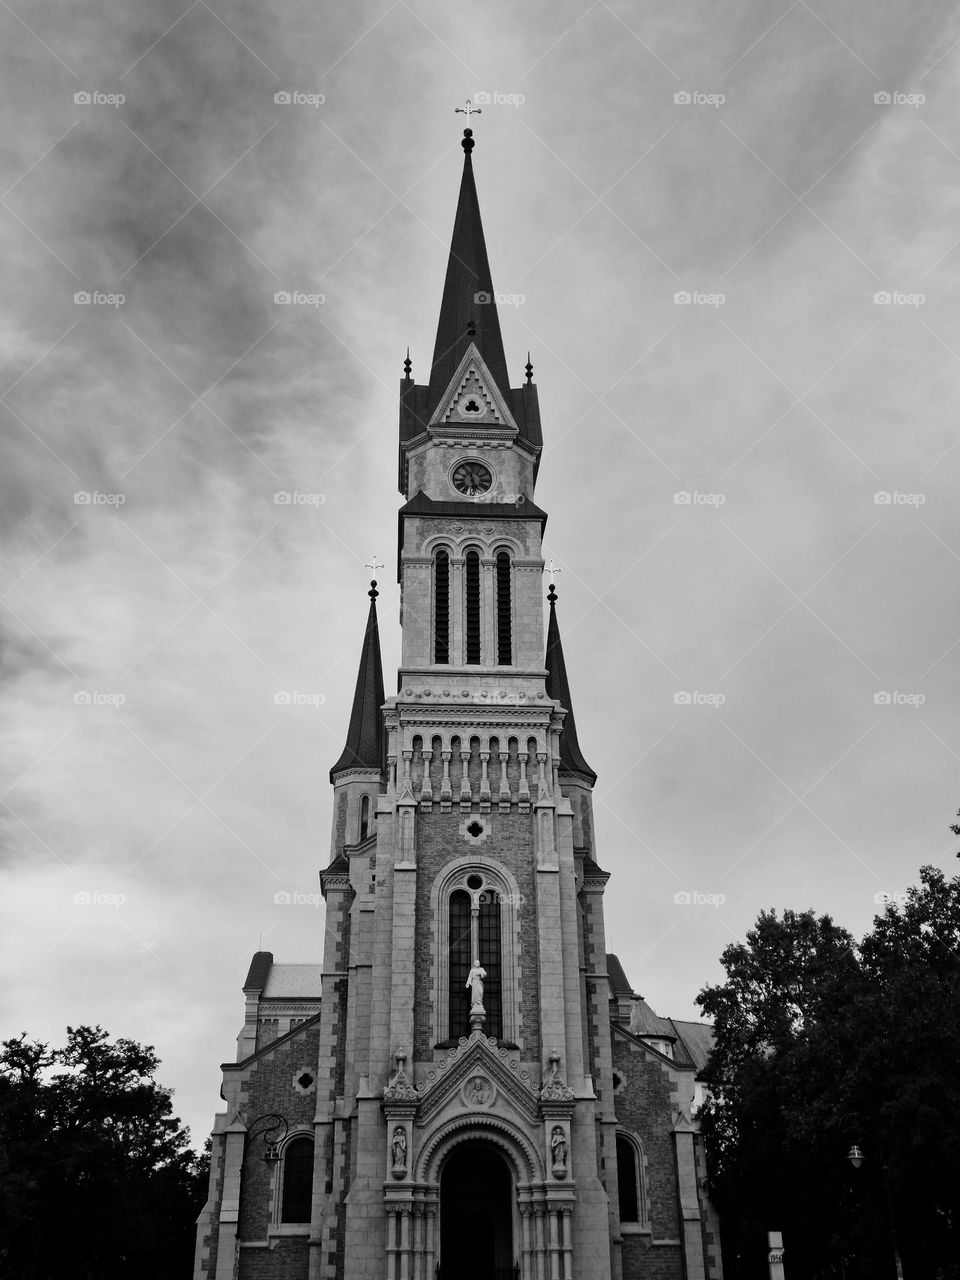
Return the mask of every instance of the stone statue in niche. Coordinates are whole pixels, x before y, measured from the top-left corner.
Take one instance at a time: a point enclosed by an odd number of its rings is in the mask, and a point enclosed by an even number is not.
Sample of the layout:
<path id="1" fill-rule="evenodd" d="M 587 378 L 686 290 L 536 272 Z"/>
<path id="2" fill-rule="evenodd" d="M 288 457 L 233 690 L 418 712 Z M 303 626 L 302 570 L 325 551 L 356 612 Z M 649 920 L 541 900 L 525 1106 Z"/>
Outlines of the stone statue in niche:
<path id="1" fill-rule="evenodd" d="M 551 1147 L 554 1176 L 561 1176 L 566 1173 L 567 1159 L 567 1142 L 564 1129 L 560 1125 L 555 1125 L 552 1130 L 551 1137 Z"/>
<path id="2" fill-rule="evenodd" d="M 479 959 L 475 959 L 467 978 L 465 985 L 471 989 L 471 1013 L 484 1013 L 483 1000 L 483 981 L 487 975 L 486 970 L 481 967 Z"/>
<path id="3" fill-rule="evenodd" d="M 393 1130 L 392 1147 L 392 1170 L 395 1176 L 401 1176 L 406 1171 L 407 1143 L 405 1130 L 399 1125 Z"/>

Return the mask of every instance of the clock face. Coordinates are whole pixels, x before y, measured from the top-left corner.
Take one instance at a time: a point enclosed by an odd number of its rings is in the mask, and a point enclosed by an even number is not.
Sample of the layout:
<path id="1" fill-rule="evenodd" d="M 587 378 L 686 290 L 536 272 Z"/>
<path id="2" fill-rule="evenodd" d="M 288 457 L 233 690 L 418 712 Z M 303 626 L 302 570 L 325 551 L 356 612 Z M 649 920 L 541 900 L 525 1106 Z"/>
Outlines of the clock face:
<path id="1" fill-rule="evenodd" d="M 452 480 L 455 487 L 458 491 L 468 496 L 475 496 L 487 492 L 492 484 L 492 476 L 490 470 L 481 463 L 473 461 L 466 461 L 459 464 L 453 471 Z"/>

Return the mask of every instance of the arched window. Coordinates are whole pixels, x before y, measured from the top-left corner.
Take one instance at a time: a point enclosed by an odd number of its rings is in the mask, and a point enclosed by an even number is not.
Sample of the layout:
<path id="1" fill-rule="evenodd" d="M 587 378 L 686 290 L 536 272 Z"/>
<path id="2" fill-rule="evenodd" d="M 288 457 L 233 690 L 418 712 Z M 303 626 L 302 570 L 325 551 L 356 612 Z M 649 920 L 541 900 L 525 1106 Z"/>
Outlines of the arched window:
<path id="1" fill-rule="evenodd" d="M 434 662 L 438 664 L 448 664 L 450 660 L 449 653 L 450 620 L 449 565 L 449 556 L 447 550 L 440 548 L 436 553 L 434 565 Z"/>
<path id="2" fill-rule="evenodd" d="M 472 964 L 471 947 L 471 896 L 464 890 L 459 890 L 451 894 L 449 912 L 449 1037 L 455 1040 L 462 1036 L 469 1036 L 469 1021 L 470 995 L 465 983 Z"/>
<path id="3" fill-rule="evenodd" d="M 470 1035 L 471 993 L 466 983 L 474 959 L 478 959 L 487 976 L 483 979 L 484 1033 L 515 1047 L 522 1047 L 521 1010 L 521 895 L 516 880 L 505 868 L 485 859 L 478 863 L 468 856 L 447 865 L 434 881 L 430 896 L 436 928 L 437 950 L 433 978 L 433 1027 L 438 1045 Z M 476 816 L 467 820 L 467 837 L 472 840 L 482 840 L 485 820 Z"/>
<path id="4" fill-rule="evenodd" d="M 366 839 L 370 832 L 370 796 L 365 794 L 361 797 L 360 806 L 359 833 L 359 840 L 362 841 Z"/>
<path id="5" fill-rule="evenodd" d="M 496 890 L 488 889 L 480 893 L 478 923 L 480 964 L 486 972 L 483 1001 L 486 1014 L 484 1029 L 486 1036 L 502 1037 L 501 925 L 500 896 Z"/>
<path id="6" fill-rule="evenodd" d="M 483 980 L 484 1034 L 500 1039 L 503 1035 L 502 957 L 500 906 L 500 895 L 496 890 L 484 887 L 482 877 L 475 875 L 467 878 L 467 889 L 457 889 L 451 894 L 449 904 L 449 1038 L 456 1039 L 470 1034 L 471 991 L 467 984 L 474 958 L 478 958 L 486 974 Z"/>
<path id="7" fill-rule="evenodd" d="M 480 588 L 480 556 L 476 550 L 472 549 L 467 552 L 465 559 L 465 617 L 466 663 L 472 665 L 481 663 L 481 611 Z"/>
<path id="8" fill-rule="evenodd" d="M 497 662 L 501 665 L 511 665 L 513 660 L 512 653 L 511 565 L 510 556 L 506 551 L 500 551 L 496 557 L 496 605 L 497 627 Z"/>
<path id="9" fill-rule="evenodd" d="M 311 1219 L 311 1210 L 314 1157 L 314 1144 L 312 1139 L 304 1136 L 294 1138 L 286 1144 L 283 1152 L 281 1218 L 282 1223 L 309 1223 Z"/>
<path id="10" fill-rule="evenodd" d="M 621 1224 L 633 1225 L 635 1231 L 647 1228 L 643 1177 L 644 1173 L 642 1153 L 638 1142 L 623 1132 L 618 1132 L 616 1136 L 616 1152 L 617 1158 L 619 1215 Z"/>

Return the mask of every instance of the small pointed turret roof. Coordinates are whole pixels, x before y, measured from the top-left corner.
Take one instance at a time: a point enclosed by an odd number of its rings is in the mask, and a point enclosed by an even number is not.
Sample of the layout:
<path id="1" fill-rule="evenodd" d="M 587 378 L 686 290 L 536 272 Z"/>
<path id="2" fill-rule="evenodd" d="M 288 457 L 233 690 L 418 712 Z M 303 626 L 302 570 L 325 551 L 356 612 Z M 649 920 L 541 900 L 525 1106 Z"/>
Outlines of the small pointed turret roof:
<path id="1" fill-rule="evenodd" d="M 560 737 L 560 770 L 586 775 L 594 785 L 597 775 L 586 762 L 579 745 L 556 613 L 556 591 L 551 583 L 548 595 L 550 609 L 545 664 L 547 669 L 546 690 L 549 697 L 556 700 L 567 712 Z"/>
<path id="2" fill-rule="evenodd" d="M 511 396 L 497 309 L 483 232 L 471 157 L 474 144 L 472 130 L 467 128 L 462 141 L 465 155 L 460 191 L 442 299 L 428 392 L 427 417 L 432 414 L 451 381 L 470 343 L 475 344 L 507 402 Z"/>
<path id="3" fill-rule="evenodd" d="M 373 769 L 382 770 L 385 766 L 385 744 L 381 709 L 384 702 L 384 689 L 376 604 L 378 594 L 375 579 L 369 592 L 370 605 L 345 748 L 339 759 L 330 772 L 331 783 L 335 780 L 335 775 L 351 769 Z"/>

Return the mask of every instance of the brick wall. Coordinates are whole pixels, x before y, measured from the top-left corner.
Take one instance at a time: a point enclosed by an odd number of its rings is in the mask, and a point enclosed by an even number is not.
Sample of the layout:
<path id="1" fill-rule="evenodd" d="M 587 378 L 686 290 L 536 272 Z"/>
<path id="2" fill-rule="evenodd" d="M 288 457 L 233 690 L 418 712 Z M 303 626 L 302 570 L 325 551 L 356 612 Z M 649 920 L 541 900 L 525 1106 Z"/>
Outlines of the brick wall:
<path id="1" fill-rule="evenodd" d="M 622 1040 L 618 1035 L 613 1038 L 613 1067 L 623 1081 L 614 1094 L 617 1120 L 625 1128 L 637 1134 L 643 1144 L 647 1165 L 646 1193 L 653 1239 L 680 1239 L 682 1232 L 679 1211 L 673 1134 L 672 1099 L 676 1091 L 668 1068 Z M 648 1275 L 645 1271 L 636 1274 Z"/>
<path id="2" fill-rule="evenodd" d="M 316 1100 L 315 1092 L 304 1094 L 294 1088 L 294 1073 L 305 1066 L 312 1071 L 318 1055 L 319 1031 L 315 1023 L 311 1028 L 267 1053 L 252 1066 L 246 1089 L 246 1112 L 248 1128 L 262 1115 L 274 1112 L 284 1115 L 291 1127 L 308 1126 L 312 1137 Z M 279 1166 L 263 1159 L 264 1145 L 262 1137 L 256 1135 L 248 1141 L 244 1159 L 238 1236 L 241 1241 L 265 1241 L 272 1208 L 273 1180 Z M 258 1251 L 244 1250 L 244 1269 L 255 1264 L 247 1261 L 247 1254 L 252 1258 Z M 287 1276 L 287 1272 L 271 1272 L 270 1276 Z"/>

